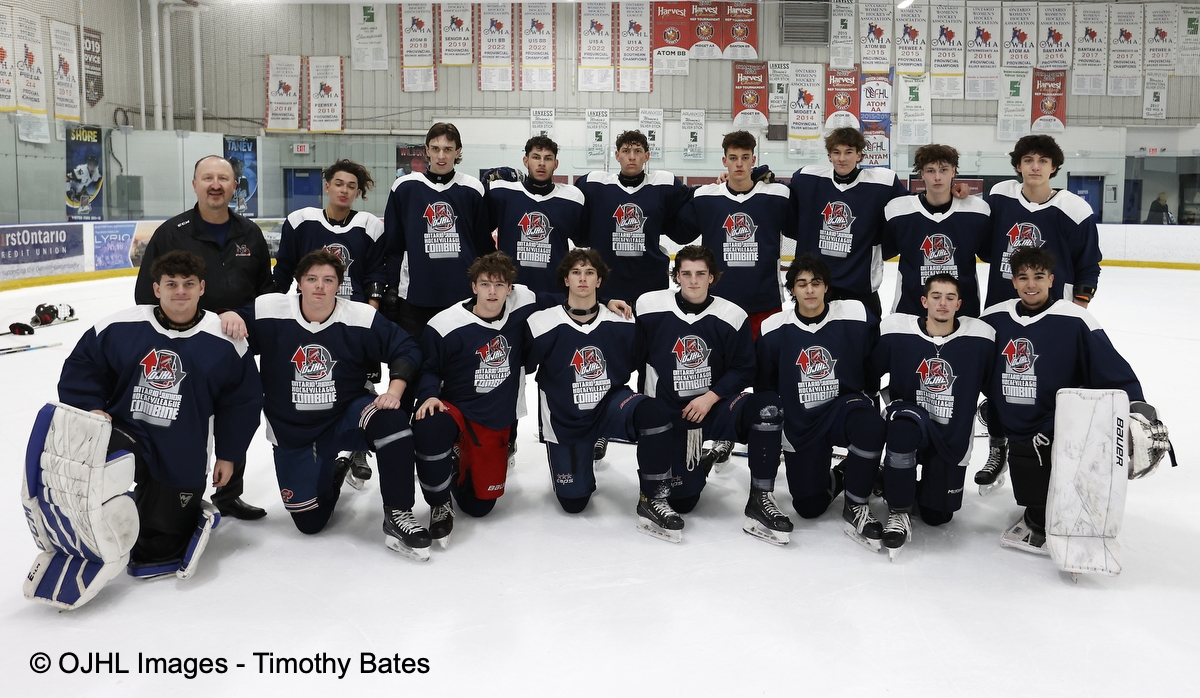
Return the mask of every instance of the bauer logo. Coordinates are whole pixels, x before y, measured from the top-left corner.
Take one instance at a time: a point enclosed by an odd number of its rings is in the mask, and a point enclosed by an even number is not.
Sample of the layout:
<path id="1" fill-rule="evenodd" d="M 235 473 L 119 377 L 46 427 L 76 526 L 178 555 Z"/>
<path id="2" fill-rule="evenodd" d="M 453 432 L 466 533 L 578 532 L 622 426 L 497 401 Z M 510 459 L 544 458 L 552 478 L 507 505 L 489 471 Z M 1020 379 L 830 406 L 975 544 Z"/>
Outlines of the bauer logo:
<path id="1" fill-rule="evenodd" d="M 179 492 L 179 502 L 181 508 L 186 508 L 193 498 L 193 493 L 189 492 Z"/>
<path id="2" fill-rule="evenodd" d="M 332 360 L 330 352 L 324 347 L 320 345 L 308 345 L 298 347 L 291 360 L 295 367 L 296 378 L 308 381 L 319 381 L 331 376 L 336 361 Z"/>
<path id="3" fill-rule="evenodd" d="M 926 237 L 920 246 L 927 264 L 942 265 L 952 262 L 955 248 L 949 237 L 941 233 L 937 233 Z"/>
<path id="4" fill-rule="evenodd" d="M 152 350 L 139 362 L 142 367 L 144 381 L 148 386 L 161 390 L 167 390 L 173 388 L 185 378 L 187 374 L 183 369 L 182 360 L 176 353 L 168 350 Z"/>

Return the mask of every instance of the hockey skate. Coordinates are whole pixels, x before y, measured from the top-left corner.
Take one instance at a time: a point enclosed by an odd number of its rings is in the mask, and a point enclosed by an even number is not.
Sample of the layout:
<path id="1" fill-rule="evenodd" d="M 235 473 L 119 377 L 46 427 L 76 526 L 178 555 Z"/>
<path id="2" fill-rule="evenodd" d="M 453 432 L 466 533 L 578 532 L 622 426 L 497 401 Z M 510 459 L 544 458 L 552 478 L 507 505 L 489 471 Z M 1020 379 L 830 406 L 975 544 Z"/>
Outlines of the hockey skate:
<path id="1" fill-rule="evenodd" d="M 345 482 L 357 490 L 364 490 L 366 481 L 372 477 L 372 471 L 367 460 L 367 452 L 356 451 L 347 456 L 338 457 L 338 461 L 345 461 L 344 465 L 339 462 L 339 466 L 346 468 Z"/>
<path id="2" fill-rule="evenodd" d="M 985 496 L 1001 488 L 1005 482 L 1005 472 L 1007 468 L 1007 440 L 1002 437 L 990 437 L 989 442 L 989 452 L 987 462 L 974 476 L 974 481 L 979 487 L 979 495 Z"/>
<path id="3" fill-rule="evenodd" d="M 703 451 L 700 462 L 704 468 L 706 475 L 715 470 L 718 475 L 723 472 L 730 466 L 730 458 L 733 448 L 733 441 L 728 441 L 718 440 L 713 442 L 713 446 Z"/>
<path id="4" fill-rule="evenodd" d="M 449 501 L 444 504 L 432 507 L 429 533 L 433 540 L 439 544 L 445 550 L 448 546 L 449 536 L 453 529 L 454 521 L 454 513 L 452 505 Z"/>
<path id="5" fill-rule="evenodd" d="M 903 511 L 890 511 L 887 521 L 883 528 L 882 540 L 891 560 L 895 560 L 905 544 L 911 541 L 911 522 L 909 514 Z"/>
<path id="6" fill-rule="evenodd" d="M 382 526 L 386 537 L 385 541 L 388 548 L 410 559 L 421 562 L 430 560 L 431 533 L 418 523 L 411 509 L 407 510 L 394 509 L 384 506 L 385 518 Z"/>
<path id="7" fill-rule="evenodd" d="M 881 548 L 881 540 L 883 536 L 883 529 L 879 522 L 870 511 L 868 504 L 864 503 L 860 504 L 851 501 L 848 497 L 844 499 L 843 517 L 845 521 L 844 530 L 848 537 L 874 552 L 879 552 Z"/>
<path id="8" fill-rule="evenodd" d="M 1045 533 L 1040 533 L 1033 529 L 1023 516 L 1001 535 L 1000 543 L 1003 547 L 1007 547 L 1038 555 L 1049 556 L 1049 551 L 1045 546 Z"/>
<path id="9" fill-rule="evenodd" d="M 607 453 L 608 445 L 608 438 L 602 437 L 595 442 L 593 452 L 593 462 L 600 461 L 604 459 Z"/>
<path id="10" fill-rule="evenodd" d="M 517 451 L 517 446 L 515 441 L 510 441 L 508 445 L 508 452 L 507 469 L 511 471 L 515 468 L 516 462 L 515 456 Z"/>
<path id="11" fill-rule="evenodd" d="M 781 546 L 787 545 L 790 541 L 790 533 L 794 528 L 793 522 L 778 507 L 774 500 L 772 492 L 752 487 L 745 511 L 746 518 L 742 528 L 747 534 L 771 544 Z"/>
<path id="12" fill-rule="evenodd" d="M 665 498 L 650 499 L 641 493 L 636 510 L 639 518 L 637 526 L 638 530 L 649 535 L 674 543 L 680 543 L 682 539 L 682 531 L 684 527 L 684 521 L 680 515 L 674 511 Z"/>

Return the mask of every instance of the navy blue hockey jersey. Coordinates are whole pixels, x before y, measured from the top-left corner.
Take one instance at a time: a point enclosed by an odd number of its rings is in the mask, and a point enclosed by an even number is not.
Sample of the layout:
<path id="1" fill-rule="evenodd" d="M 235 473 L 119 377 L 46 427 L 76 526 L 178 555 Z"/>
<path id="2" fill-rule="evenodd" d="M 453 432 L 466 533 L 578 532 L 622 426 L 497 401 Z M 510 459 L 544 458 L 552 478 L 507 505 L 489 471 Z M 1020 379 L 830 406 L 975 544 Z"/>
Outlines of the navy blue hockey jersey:
<path id="1" fill-rule="evenodd" d="M 793 212 L 797 227 L 797 255 L 808 252 L 822 257 L 830 267 L 833 276 L 832 285 L 845 291 L 864 296 L 878 289 L 882 281 L 883 259 L 880 248 L 884 223 L 884 209 L 892 199 L 909 194 L 894 172 L 879 168 L 861 169 L 854 182 L 845 185 L 835 182 L 832 166 L 805 166 L 794 173 L 790 183 Z"/>
<path id="2" fill-rule="evenodd" d="M 1090 206 L 1080 197 L 1066 190 L 1059 190 L 1046 202 L 1039 204 L 1030 203 L 1023 195 L 1021 182 L 1008 180 L 994 185 L 987 198 L 991 211 L 993 232 L 989 255 L 985 260 L 991 264 L 986 300 L 988 306 L 1018 297 L 1013 286 L 1009 258 L 1016 248 L 1025 246 L 1048 247 L 1056 257 L 1055 277 L 1051 292 L 1052 298 L 1072 298 L 1075 285 L 1098 287 L 1101 256 L 1096 218 Z"/>
<path id="3" fill-rule="evenodd" d="M 552 443 L 574 443 L 586 437 L 602 410 L 596 410 L 613 390 L 625 386 L 633 370 L 635 323 L 601 306 L 594 320 L 584 325 L 577 324 L 561 305 L 532 314 L 528 322 L 526 371 L 537 371 L 542 433 L 545 440 Z"/>
<path id="4" fill-rule="evenodd" d="M 512 258 L 518 270 L 518 281 L 537 292 L 562 293 L 565 287 L 556 276 L 557 266 L 575 241 L 576 246 L 585 244 L 587 236 L 584 227 L 584 200 L 582 192 L 574 186 L 555 184 L 552 192 L 546 195 L 532 194 L 521 183 L 500 180 L 489 183 L 486 196 L 491 226 L 497 229 L 498 247 Z"/>
<path id="5" fill-rule="evenodd" d="M 922 330 L 925 316 L 897 313 L 885 318 L 880 324 L 880 339 L 871 357 L 872 371 L 877 378 L 890 373 L 889 392 L 892 399 L 918 406 L 928 414 L 928 438 L 939 454 L 949 463 L 966 465 L 969 460 L 974 432 L 973 425 L 980 394 L 987 389 L 994 360 L 994 330 L 986 323 L 971 317 L 959 317 L 959 326 L 949 336 L 931 337 Z"/>
<path id="6" fill-rule="evenodd" d="M 60 401 L 83 410 L 103 410 L 111 416 L 115 425 L 140 441 L 152 478 L 176 489 L 201 489 L 207 484 L 210 427 L 214 441 L 216 458 L 240 463 L 258 426 L 263 400 L 259 374 L 245 340 L 235 341 L 222 334 L 219 316 L 206 311 L 197 325 L 185 331 L 167 330 L 154 318 L 155 305 L 136 306 L 107 317 L 85 332 L 64 364 L 58 388 Z"/>
<path id="7" fill-rule="evenodd" d="M 259 355 L 265 398 L 264 412 L 268 425 L 267 436 L 270 443 L 292 449 L 313 443 L 321 433 L 336 423 L 349 403 L 370 393 L 367 380 L 368 369 L 382 362 L 387 363 L 391 371 L 414 378 L 422 359 L 415 340 L 368 305 L 338 298 L 333 314 L 322 323 L 308 322 L 300 312 L 300 295 L 267 294 L 256 299 L 252 313 L 241 311 L 247 322 L 252 348 Z"/>
<path id="8" fill-rule="evenodd" d="M 712 303 L 700 313 L 686 313 L 680 308 L 674 290 L 662 290 L 643 295 L 636 304 L 636 324 L 638 331 L 638 365 L 645 365 L 645 394 L 663 399 L 674 411 L 680 411 L 693 399 L 711 390 L 724 400 L 735 396 L 750 386 L 755 379 L 755 359 L 747 312 L 721 297 L 712 296 Z"/>
<path id="9" fill-rule="evenodd" d="M 395 179 L 389 196 L 384 219 L 388 287 L 396 290 L 399 296 L 418 306 L 444 308 L 472 294 L 467 271 L 476 258 L 496 250 L 485 203 L 483 186 L 476 178 L 456 172 L 450 183 L 435 184 L 423 173 L 415 172 Z"/>
<path id="10" fill-rule="evenodd" d="M 687 242 L 675 233 L 675 218 L 680 208 L 689 198 L 690 190 L 668 171 L 656 171 L 645 175 L 644 181 L 634 189 L 624 187 L 615 173 L 591 172 L 576 183 L 585 196 L 585 211 L 588 234 L 588 246 L 597 250 L 612 271 L 599 290 L 600 298 L 620 299 L 632 304 L 645 292 L 667 288 L 669 284 L 668 270 L 669 258 L 660 245 L 661 236 L 666 235 L 680 244 Z"/>
<path id="11" fill-rule="evenodd" d="M 925 312 L 921 299 L 925 282 L 933 274 L 946 273 L 958 279 L 962 304 L 957 316 L 979 317 L 981 302 L 976 270 L 976 256 L 987 256 L 991 236 L 990 209 L 981 198 L 973 196 L 962 199 L 952 198 L 950 210 L 945 213 L 930 213 L 921 202 L 918 194 L 892 199 L 885 208 L 886 223 L 883 236 L 882 257 L 886 259 L 899 255 L 897 290 L 891 311 L 923 316 Z"/>
<path id="12" fill-rule="evenodd" d="M 760 340 L 756 343 L 757 361 L 756 390 L 773 390 L 779 393 L 784 409 L 786 438 L 793 448 L 800 448 L 824 436 L 834 413 L 826 407 L 841 395 L 858 392 L 876 392 L 877 383 L 867 370 L 868 359 L 878 339 L 879 321 L 860 301 L 845 300 L 828 302 L 826 316 L 815 324 L 805 324 L 798 318 L 794 304 L 762 321 Z"/>
<path id="13" fill-rule="evenodd" d="M 343 227 L 328 223 L 322 208 L 310 207 L 295 211 L 288 216 L 282 229 L 273 275 L 278 289 L 286 293 L 292 285 L 296 265 L 303 256 L 317 249 L 324 248 L 339 258 L 345 266 L 344 279 L 336 294 L 340 297 L 361 302 L 367 301 L 366 293 L 367 283 L 378 283 L 381 287 L 387 283 L 382 237 L 384 232 L 383 221 L 369 212 L 357 212 Z"/>
<path id="14" fill-rule="evenodd" d="M 693 193 L 693 198 L 682 207 L 678 216 L 678 237 L 688 239 L 701 238 L 701 243 L 714 252 L 719 270 L 723 273 L 718 290 L 722 297 L 750 313 L 778 309 L 781 305 L 779 272 L 780 238 L 781 234 L 794 235 L 794 223 L 789 221 L 791 207 L 789 189 L 784 184 L 757 182 L 749 192 L 735 195 L 726 184 L 712 184 L 699 187 Z"/>
<path id="15" fill-rule="evenodd" d="M 995 367 L 988 397 L 998 411 L 1005 436 L 1019 440 L 1030 439 L 1038 433 L 1053 434 L 1056 394 L 1060 388 L 1123 389 L 1131 401 L 1144 399 L 1141 386 L 1128 362 L 1116 351 L 1106 334 L 1089 312 L 1070 301 L 1051 301 L 1051 306 L 1036 316 L 1021 316 L 1017 310 L 1019 301 L 1014 299 L 985 309 L 981 318 L 995 329 Z"/>

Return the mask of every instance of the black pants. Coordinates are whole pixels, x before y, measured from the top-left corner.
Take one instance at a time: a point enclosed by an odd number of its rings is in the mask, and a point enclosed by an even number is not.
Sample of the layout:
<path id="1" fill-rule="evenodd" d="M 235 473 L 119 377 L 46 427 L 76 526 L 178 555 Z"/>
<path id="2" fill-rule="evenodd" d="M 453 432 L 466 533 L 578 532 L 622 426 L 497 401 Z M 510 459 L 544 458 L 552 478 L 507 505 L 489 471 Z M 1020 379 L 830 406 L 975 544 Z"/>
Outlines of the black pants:
<path id="1" fill-rule="evenodd" d="M 1052 438 L 1045 445 L 1035 445 L 1033 440 L 1009 441 L 1008 461 L 1015 498 L 1019 505 L 1026 507 L 1026 520 L 1035 530 L 1044 531 L 1045 512 L 1051 469 Z"/>
<path id="2" fill-rule="evenodd" d="M 412 304 L 403 298 L 398 298 L 396 306 L 387 308 L 382 311 L 386 318 L 399 326 L 415 340 L 419 342 L 424 329 L 433 317 L 446 308 L 440 307 L 420 306 Z M 411 414 L 416 410 L 416 381 L 410 381 L 401 399 L 402 407 Z"/>
<path id="3" fill-rule="evenodd" d="M 243 494 L 244 490 L 244 476 L 246 464 L 245 461 L 233 463 L 233 472 L 229 480 L 226 485 L 216 488 L 211 498 L 212 503 L 219 508 L 232 502 Z"/>
<path id="4" fill-rule="evenodd" d="M 140 521 L 139 535 L 131 552 L 131 561 L 140 564 L 167 562 L 181 559 L 196 529 L 201 507 L 204 488 L 192 490 L 179 490 L 158 481 L 151 475 L 140 445 L 132 436 L 117 428 L 113 428 L 107 450 L 108 454 L 123 450 L 131 452 L 135 458 L 135 484 L 134 498 Z"/>

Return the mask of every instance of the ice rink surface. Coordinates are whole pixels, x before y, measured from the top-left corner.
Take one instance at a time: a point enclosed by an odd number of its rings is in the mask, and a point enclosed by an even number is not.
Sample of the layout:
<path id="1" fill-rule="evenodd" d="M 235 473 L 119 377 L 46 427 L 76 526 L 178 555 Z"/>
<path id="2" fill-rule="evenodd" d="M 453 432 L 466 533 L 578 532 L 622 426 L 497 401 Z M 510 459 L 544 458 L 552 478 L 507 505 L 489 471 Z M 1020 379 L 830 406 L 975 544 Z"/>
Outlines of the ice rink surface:
<path id="1" fill-rule="evenodd" d="M 140 582 L 122 575 L 79 611 L 63 612 L 23 599 L 20 585 L 36 554 L 17 499 L 26 442 L 37 408 L 55 397 L 60 366 L 78 338 L 95 321 L 130 304 L 133 277 L 0 292 L 0 322 L 27 321 L 39 302 L 70 303 L 83 321 L 39 330 L 33 337 L 4 337 L 0 347 L 61 341 L 63 346 L 0 357 L 5 398 L 0 404 L 4 474 L 0 482 L 0 673 L 8 696 L 320 695 L 713 696 L 774 695 L 1023 696 L 1196 695 L 1194 662 L 1200 654 L 1200 558 L 1190 546 L 1200 539 L 1200 480 L 1193 394 L 1200 385 L 1200 272 L 1105 267 L 1093 312 L 1133 367 L 1170 430 L 1182 466 L 1130 484 L 1122 534 L 1124 572 L 1118 578 L 1084 576 L 1075 584 L 1047 558 L 1000 548 L 998 535 L 1019 515 L 1009 487 L 984 499 L 969 480 L 962 510 L 940 530 L 915 522 L 912 540 L 897 561 L 866 551 L 843 534 L 839 500 L 815 523 L 796 518 L 781 471 L 777 499 L 798 524 L 789 546 L 778 549 L 741 532 L 749 476 L 744 459 L 710 480 L 699 506 L 687 519 L 683 544 L 674 545 L 637 533 L 634 447 L 615 444 L 597 470 L 598 490 L 583 515 L 563 514 L 553 496 L 533 418 L 521 422 L 517 465 L 494 512 L 485 519 L 458 518 L 448 549 L 420 565 L 385 548 L 377 479 L 361 492 L 346 488 L 328 530 L 308 538 L 295 530 L 277 494 L 269 445 L 260 432 L 250 450 L 245 498 L 270 512 L 261 522 L 222 521 L 194 578 Z M 226 659 L 224 674 L 138 674 L 139 653 L 144 657 Z M 272 659 L 324 656 L 349 661 L 348 675 L 272 673 Z M 123 674 L 66 672 L 75 662 L 86 668 L 90 653 L 118 653 Z M 377 669 L 400 658 L 427 659 L 428 673 L 364 673 L 372 653 Z M 53 667 L 41 676 L 29 668 L 34 652 L 49 654 Z M 971 474 L 986 460 L 986 441 L 977 438 Z M 895 264 L 888 264 L 884 304 L 894 286 Z M 421 502 L 416 514 L 427 522 L 428 507 Z"/>

